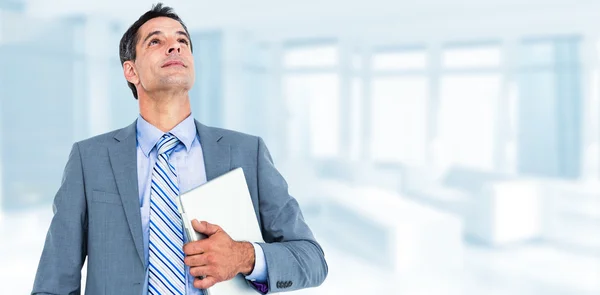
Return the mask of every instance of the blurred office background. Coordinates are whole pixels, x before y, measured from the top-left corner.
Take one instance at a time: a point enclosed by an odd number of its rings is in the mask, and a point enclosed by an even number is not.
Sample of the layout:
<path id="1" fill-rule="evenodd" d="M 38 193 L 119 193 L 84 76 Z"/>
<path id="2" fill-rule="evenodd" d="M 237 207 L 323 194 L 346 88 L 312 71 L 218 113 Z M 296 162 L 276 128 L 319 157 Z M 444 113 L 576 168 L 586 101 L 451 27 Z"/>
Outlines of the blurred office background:
<path id="1" fill-rule="evenodd" d="M 164 1 L 174 7 L 188 25 L 195 48 L 197 80 L 190 94 L 194 116 L 204 123 L 262 136 L 327 255 L 330 275 L 322 287 L 300 291 L 296 294 L 541 294 L 600 295 L 600 1 L 585 0 L 472 0 L 270 1 L 266 0 L 188 1 Z M 131 124 L 137 115 L 137 105 L 125 83 L 118 55 L 118 41 L 128 26 L 150 7 L 153 1 L 0 0 L 0 294 L 28 294 L 52 214 L 51 203 L 73 142 Z"/>

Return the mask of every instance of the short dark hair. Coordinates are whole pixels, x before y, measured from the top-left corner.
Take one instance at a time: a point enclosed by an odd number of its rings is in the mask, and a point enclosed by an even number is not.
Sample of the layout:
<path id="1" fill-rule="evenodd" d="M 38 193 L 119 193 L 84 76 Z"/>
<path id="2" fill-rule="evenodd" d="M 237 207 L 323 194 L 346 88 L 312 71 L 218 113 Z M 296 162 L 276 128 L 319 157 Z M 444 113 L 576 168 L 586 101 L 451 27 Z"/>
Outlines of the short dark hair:
<path id="1" fill-rule="evenodd" d="M 119 54 L 122 67 L 125 61 L 135 61 L 136 57 L 136 46 L 140 38 L 138 32 L 141 26 L 142 26 L 148 21 L 154 18 L 161 17 L 167 17 L 176 20 L 181 24 L 188 36 L 190 35 L 186 26 L 179 16 L 175 13 L 171 7 L 165 6 L 161 3 L 154 4 L 151 9 L 144 14 L 135 22 L 131 25 L 121 38 L 119 46 Z M 134 98 L 138 99 L 137 91 L 134 85 L 128 81 L 128 87 L 132 90 Z M 193 53 L 193 48 L 190 36 L 190 48 Z"/>

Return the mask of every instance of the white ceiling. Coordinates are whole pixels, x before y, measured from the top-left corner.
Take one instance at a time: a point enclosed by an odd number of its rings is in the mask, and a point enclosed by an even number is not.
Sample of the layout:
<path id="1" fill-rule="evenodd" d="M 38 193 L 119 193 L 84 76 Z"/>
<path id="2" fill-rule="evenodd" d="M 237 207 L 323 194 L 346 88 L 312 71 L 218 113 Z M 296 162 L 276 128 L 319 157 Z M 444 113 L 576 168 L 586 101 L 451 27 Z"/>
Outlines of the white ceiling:
<path id="1" fill-rule="evenodd" d="M 296 1 L 274 0 L 187 0 L 168 0 L 163 2 L 173 7 L 191 27 L 208 27 L 255 24 L 261 26 L 283 22 L 294 23 L 308 23 L 316 21 L 335 22 L 344 22 L 423 17 L 435 15 L 469 14 L 473 15 L 494 13 L 504 11 L 537 10 L 541 12 L 548 9 L 575 7 L 594 4 L 598 2 L 593 0 L 436 0 L 364 0 L 356 1 L 334 0 L 308 0 Z M 125 21 L 130 22 L 149 8 L 156 1 L 142 0 L 104 0 L 100 1 L 70 0 L 23 0 L 27 2 L 28 13 L 38 17 L 54 17 L 60 15 L 81 13 L 88 14 L 104 14 Z"/>
<path id="2" fill-rule="evenodd" d="M 497 25 L 512 25 L 517 29 L 527 27 L 529 19 L 536 18 L 556 19 L 557 27 L 565 27 L 563 24 L 580 22 L 582 12 L 596 19 L 600 19 L 591 12 L 600 11 L 600 1 L 594 0 L 412 0 L 362 0 L 358 1 L 332 0 L 304 0 L 300 1 L 270 0 L 164 0 L 165 4 L 173 7 L 191 29 L 222 28 L 239 28 L 250 31 L 262 36 L 293 35 L 339 32 L 345 29 L 358 32 L 366 28 L 384 34 L 388 27 L 399 27 L 409 34 L 413 30 L 442 30 L 460 23 L 467 26 L 477 23 L 482 25 L 490 19 L 495 19 Z M 27 2 L 27 13 L 32 16 L 42 18 L 52 18 L 65 15 L 82 14 L 99 16 L 104 19 L 109 18 L 128 25 L 152 6 L 157 0 L 104 0 L 100 1 L 70 0 L 22 0 Z M 540 22 L 539 27 L 547 26 L 547 22 Z"/>

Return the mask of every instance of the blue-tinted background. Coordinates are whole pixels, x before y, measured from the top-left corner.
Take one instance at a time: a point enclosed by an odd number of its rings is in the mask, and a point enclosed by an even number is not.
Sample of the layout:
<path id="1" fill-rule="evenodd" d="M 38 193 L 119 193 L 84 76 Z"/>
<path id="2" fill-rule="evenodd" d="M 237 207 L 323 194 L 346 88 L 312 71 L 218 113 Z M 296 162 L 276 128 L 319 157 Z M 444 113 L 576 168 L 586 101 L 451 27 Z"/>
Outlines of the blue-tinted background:
<path id="1" fill-rule="evenodd" d="M 300 291 L 295 294 L 583 294 L 600 294 L 600 2 L 581 0 L 467 0 L 273 1 L 263 0 L 183 1 L 167 1 L 188 25 L 195 47 L 197 81 L 190 94 L 194 116 L 204 123 L 263 136 L 327 255 L 330 275 L 320 288 Z M 0 0 L 0 294 L 25 294 L 30 291 L 52 211 L 51 206 L 72 142 L 131 124 L 139 112 L 125 81 L 118 56 L 118 40 L 129 25 L 150 7 L 153 1 Z"/>

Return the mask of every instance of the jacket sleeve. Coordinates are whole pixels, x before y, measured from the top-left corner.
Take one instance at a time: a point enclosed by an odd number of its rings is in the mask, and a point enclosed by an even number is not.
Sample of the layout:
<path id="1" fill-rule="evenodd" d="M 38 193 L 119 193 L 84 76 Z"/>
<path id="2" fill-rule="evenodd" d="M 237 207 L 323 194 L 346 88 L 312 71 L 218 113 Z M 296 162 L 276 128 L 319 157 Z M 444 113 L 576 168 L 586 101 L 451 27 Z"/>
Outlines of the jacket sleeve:
<path id="1" fill-rule="evenodd" d="M 265 254 L 268 276 L 268 291 L 273 292 L 291 291 L 321 285 L 328 273 L 328 268 L 323 251 L 304 219 L 298 203 L 288 192 L 288 186 L 285 180 L 275 167 L 270 154 L 263 141 L 259 136 L 258 141 L 257 179 L 258 183 L 259 207 L 262 223 L 262 232 L 265 242 L 260 244 Z"/>
<path id="2" fill-rule="evenodd" d="M 78 144 L 76 142 L 72 148 L 64 172 L 61 185 L 54 198 L 53 209 L 54 214 L 48 231 L 35 278 L 32 294 L 81 294 L 81 270 L 87 254 L 86 248 L 87 232 L 87 209 L 83 171 L 81 157 Z"/>

